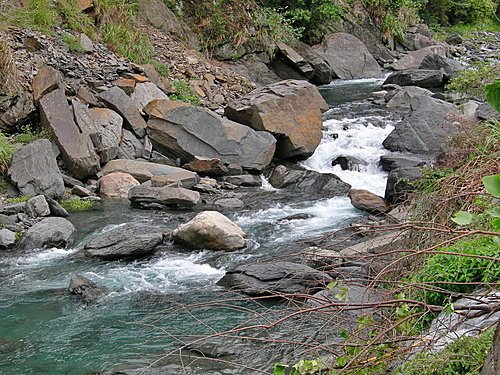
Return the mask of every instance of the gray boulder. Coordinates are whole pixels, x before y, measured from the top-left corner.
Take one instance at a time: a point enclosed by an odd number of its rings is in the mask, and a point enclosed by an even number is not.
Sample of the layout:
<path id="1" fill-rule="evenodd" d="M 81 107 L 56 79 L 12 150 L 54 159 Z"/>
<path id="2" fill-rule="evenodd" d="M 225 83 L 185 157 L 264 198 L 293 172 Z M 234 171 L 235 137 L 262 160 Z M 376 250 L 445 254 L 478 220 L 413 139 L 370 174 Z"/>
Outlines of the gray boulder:
<path id="1" fill-rule="evenodd" d="M 339 195 L 346 195 L 352 187 L 333 174 L 322 174 L 315 171 L 307 170 L 295 165 L 286 166 L 280 165 L 272 170 L 268 176 L 272 186 L 278 189 L 285 189 L 304 194 Z"/>
<path id="2" fill-rule="evenodd" d="M 382 76 L 382 72 L 380 67 L 375 59 L 370 53 L 364 44 L 357 38 L 353 35 L 344 33 L 334 33 L 325 36 L 320 48 L 318 48 L 318 52 L 323 56 L 330 66 L 335 76 L 341 79 L 377 78 Z"/>
<path id="3" fill-rule="evenodd" d="M 383 170 L 389 172 L 395 169 L 401 168 L 412 167 L 418 167 L 426 165 L 429 162 L 421 157 L 412 155 L 399 155 L 391 154 L 389 155 L 385 155 L 381 156 L 379 164 Z"/>
<path id="4" fill-rule="evenodd" d="M 161 231 L 148 225 L 134 224 L 125 224 L 103 233 L 92 239 L 84 245 L 84 252 L 86 256 L 93 257 L 105 260 L 117 260 L 127 258 L 137 258 L 152 254 L 155 250 L 163 241 L 163 236 Z"/>
<path id="5" fill-rule="evenodd" d="M 16 233 L 8 229 L 4 228 L 0 230 L 0 249 L 5 249 L 10 248 L 14 246 L 16 242 Z"/>
<path id="6" fill-rule="evenodd" d="M 432 157 L 436 157 L 449 148 L 448 142 L 449 138 L 459 130 L 457 125 L 447 119 L 447 115 L 451 113 L 454 108 L 452 104 L 426 96 L 417 96 L 411 99 L 411 112 L 400 122 L 396 124 L 395 128 L 383 142 L 384 147 L 391 151 L 395 151 L 426 155 Z"/>
<path id="7" fill-rule="evenodd" d="M 389 108 L 400 109 L 410 109 L 411 99 L 416 96 L 432 96 L 433 92 L 427 89 L 419 87 L 413 86 L 407 86 L 397 90 L 393 90 L 396 91 L 386 95 L 386 100 L 389 99 L 386 106 Z"/>
<path id="8" fill-rule="evenodd" d="M 238 163 L 246 169 L 260 171 L 270 163 L 274 154 L 276 141 L 272 135 L 266 132 L 255 131 L 248 127 L 221 117 L 205 109 L 193 107 L 180 107 L 167 112 L 164 120 L 153 118 L 148 123 L 148 133 L 155 148 L 165 155 L 175 159 L 180 158 L 183 163 L 188 163 L 198 158 L 219 159 L 225 164 Z"/>
<path id="9" fill-rule="evenodd" d="M 65 209 L 55 200 L 47 196 L 45 196 L 45 198 L 47 202 L 50 209 L 50 212 L 52 216 L 63 217 L 67 217 L 70 215 L 69 214 L 66 209 Z"/>
<path id="10" fill-rule="evenodd" d="M 71 278 L 68 290 L 70 294 L 75 295 L 81 298 L 84 302 L 89 303 L 95 302 L 105 293 L 105 288 L 100 287 L 89 279 L 81 275 L 77 275 Z"/>
<path id="11" fill-rule="evenodd" d="M 289 64 L 295 69 L 302 75 L 308 79 L 311 79 L 315 74 L 314 68 L 310 65 L 308 61 L 290 46 L 282 42 L 278 42 L 276 46 L 280 54 L 285 60 Z"/>
<path id="12" fill-rule="evenodd" d="M 297 53 L 305 59 L 314 70 L 314 75 L 310 79 L 310 81 L 316 84 L 327 84 L 331 82 L 332 78 L 332 69 L 322 56 L 308 45 L 296 39 L 295 39 L 290 42 L 290 47 L 294 49 Z"/>
<path id="13" fill-rule="evenodd" d="M 129 130 L 135 133 L 138 137 L 143 138 L 146 134 L 146 124 L 133 100 L 121 89 L 115 86 L 107 90 L 100 94 L 100 98 L 112 109 L 120 114 L 124 119 L 124 126 Z"/>
<path id="14" fill-rule="evenodd" d="M 248 175 L 242 175 L 228 176 L 223 178 L 223 181 L 237 186 L 258 187 L 262 186 L 262 181 L 260 176 L 252 175 L 246 174 Z"/>
<path id="15" fill-rule="evenodd" d="M 27 200 L 25 210 L 28 215 L 33 218 L 49 216 L 51 212 L 49 205 L 47 201 L 43 195 L 39 195 Z"/>
<path id="16" fill-rule="evenodd" d="M 156 187 L 144 185 L 140 185 L 131 188 L 128 194 L 128 198 L 134 206 L 147 207 L 153 205 L 184 208 L 192 208 L 200 202 L 200 195 L 197 191 L 188 190 L 180 186 L 171 185 L 162 187 Z"/>
<path id="17" fill-rule="evenodd" d="M 423 48 L 419 50 L 411 52 L 390 66 L 397 71 L 412 69 L 418 69 L 422 62 L 425 57 L 430 54 L 436 54 L 445 57 L 446 55 L 446 49 L 441 45 L 436 45 Z"/>
<path id="18" fill-rule="evenodd" d="M 139 111 L 143 112 L 144 109 L 151 101 L 161 99 L 167 99 L 168 101 L 168 96 L 161 91 L 154 83 L 150 82 L 145 82 L 136 84 L 134 91 L 131 96 L 132 101 L 134 102 L 136 106 Z"/>
<path id="19" fill-rule="evenodd" d="M 368 165 L 368 163 L 362 160 L 352 156 L 340 156 L 338 157 L 332 161 L 332 166 L 340 165 L 342 169 L 343 170 L 360 171 L 362 167 Z"/>
<path id="20" fill-rule="evenodd" d="M 389 173 L 385 193 L 385 198 L 388 202 L 393 203 L 398 203 L 404 200 L 405 194 L 414 190 L 413 182 L 423 177 L 423 173 L 421 168 L 417 167 L 404 167 L 393 170 Z"/>
<path id="21" fill-rule="evenodd" d="M 476 117 L 482 120 L 486 120 L 493 119 L 497 121 L 500 121 L 500 112 L 496 111 L 489 103 L 481 103 L 476 110 Z"/>
<path id="22" fill-rule="evenodd" d="M 66 167 L 73 177 L 78 178 L 83 178 L 96 175 L 100 168 L 99 157 L 95 151 L 90 137 L 86 134 L 82 134 L 75 122 L 63 90 L 55 90 L 44 96 L 40 101 L 40 114 L 42 126 L 51 134 L 61 153 Z"/>
<path id="23" fill-rule="evenodd" d="M 24 90 L 17 93 L 4 93 L 0 94 L 0 129 L 7 131 L 8 133 L 12 133 L 24 125 L 36 121 L 36 113 L 37 111 L 31 93 Z"/>
<path id="24" fill-rule="evenodd" d="M 400 86 L 414 86 L 426 88 L 435 88 L 442 87 L 445 82 L 445 77 L 444 70 L 432 70 L 414 69 L 406 70 L 393 73 L 385 80 L 384 84 L 396 84 Z"/>
<path id="25" fill-rule="evenodd" d="M 225 114 L 229 119 L 251 127 L 256 130 L 263 130 L 272 133 L 278 140 L 276 147 L 276 156 L 280 158 L 306 158 L 313 154 L 322 139 L 322 112 L 327 110 L 328 106 L 315 86 L 305 81 L 286 80 L 253 91 L 243 97 L 236 100 L 225 108 Z"/>
<path id="26" fill-rule="evenodd" d="M 316 270 L 305 265 L 281 261 L 265 263 L 254 263 L 237 267 L 227 272 L 226 274 L 217 284 L 231 290 L 236 290 L 252 296 L 288 294 L 297 293 L 305 293 L 312 294 L 325 287 L 333 279 L 327 274 Z"/>
<path id="27" fill-rule="evenodd" d="M 24 235 L 20 243 L 20 248 L 26 250 L 31 250 L 35 249 L 56 247 L 57 248 L 64 248 L 72 242 L 74 234 L 76 230 L 72 223 L 65 219 L 61 218 L 54 218 L 46 218 L 37 223 L 30 228 L 28 230 Z"/>
<path id="28" fill-rule="evenodd" d="M 31 196 L 35 196 L 41 194 L 58 199 L 64 194 L 64 183 L 62 175 L 57 164 L 56 156 L 54 154 L 50 141 L 42 138 L 20 148 L 13 156 L 9 172 L 10 179 L 17 187 L 22 195 Z"/>
<path id="29" fill-rule="evenodd" d="M 438 70 L 442 69 L 445 71 L 447 78 L 452 78 L 456 76 L 457 72 L 464 69 L 461 63 L 455 60 L 433 53 L 425 56 L 420 65 L 418 69 L 431 70 Z"/>
<path id="30" fill-rule="evenodd" d="M 246 234 L 242 229 L 221 213 L 214 211 L 206 211 L 197 215 L 189 222 L 180 226 L 172 232 L 172 238 L 177 242 L 199 249 L 208 249 L 215 250 L 234 251 L 246 247 Z"/>
<path id="31" fill-rule="evenodd" d="M 197 183 L 199 179 L 196 173 L 181 168 L 160 164 L 141 161 L 122 159 L 115 159 L 106 164 L 102 171 L 102 175 L 106 175 L 117 172 L 126 173 L 131 175 L 138 181 L 142 183 L 150 180 L 156 176 L 166 176 L 171 178 L 170 183 L 179 182 L 184 186 L 192 186 Z"/>

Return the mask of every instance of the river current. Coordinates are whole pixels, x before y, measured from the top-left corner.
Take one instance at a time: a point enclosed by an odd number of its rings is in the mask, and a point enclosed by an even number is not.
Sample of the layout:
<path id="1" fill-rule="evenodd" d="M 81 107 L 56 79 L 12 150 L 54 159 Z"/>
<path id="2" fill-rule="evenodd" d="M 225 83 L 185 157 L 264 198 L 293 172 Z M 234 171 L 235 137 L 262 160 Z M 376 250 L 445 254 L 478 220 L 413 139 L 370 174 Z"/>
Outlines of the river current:
<path id="1" fill-rule="evenodd" d="M 215 284 L 231 266 L 257 258 L 277 256 L 299 240 L 306 239 L 343 226 L 366 214 L 355 209 L 346 196 L 304 202 L 299 199 L 289 202 L 271 203 L 257 209 L 246 209 L 228 215 L 249 234 L 249 248 L 230 254 L 204 251 L 198 252 L 167 245 L 152 257 L 131 262 L 102 262 L 75 256 L 79 246 L 65 250 L 53 249 L 25 253 L 7 252 L 0 255 L 0 375 L 46 374 L 87 374 L 115 369 L 146 366 L 175 344 L 161 329 L 180 335 L 206 334 L 218 329 L 227 329 L 243 322 L 246 313 L 232 309 L 205 308 L 195 316 L 188 310 L 181 310 L 165 319 L 167 309 L 187 303 L 193 304 L 220 299 L 227 295 Z M 393 115 L 367 100 L 371 93 L 380 89 L 383 80 L 336 82 L 319 88 L 331 108 L 325 115 L 323 140 L 313 156 L 300 165 L 322 173 L 334 173 L 354 187 L 368 190 L 383 196 L 387 176 L 378 166 L 379 157 L 389 152 L 382 148 L 383 141 L 393 128 Z M 144 211 L 130 209 L 128 202 L 105 202 L 92 211 L 74 214 L 69 218 L 78 229 L 78 243 L 123 223 L 142 222 L 172 229 L 191 218 L 192 212 Z M 109 291 L 100 303 L 87 306 L 70 297 L 66 290 L 73 274 L 83 274 Z M 354 157 L 365 162 L 355 171 L 344 171 L 338 166 L 332 167 L 331 163 L 337 156 Z M 303 220 L 278 221 L 286 216 L 310 213 L 311 218 Z M 264 180 L 267 199 L 278 193 Z"/>

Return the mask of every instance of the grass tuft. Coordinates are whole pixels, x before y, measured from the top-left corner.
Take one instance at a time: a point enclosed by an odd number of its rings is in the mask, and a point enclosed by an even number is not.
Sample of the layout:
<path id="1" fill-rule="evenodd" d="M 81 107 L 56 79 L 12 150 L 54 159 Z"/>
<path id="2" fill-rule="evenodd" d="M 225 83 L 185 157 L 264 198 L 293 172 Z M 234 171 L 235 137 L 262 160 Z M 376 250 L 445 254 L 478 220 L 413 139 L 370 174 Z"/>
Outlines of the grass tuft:
<path id="1" fill-rule="evenodd" d="M 12 204 L 23 203 L 28 201 L 31 197 L 29 196 L 18 196 L 20 197 L 7 198 L 6 201 L 7 203 Z"/>
<path id="2" fill-rule="evenodd" d="M 170 99 L 175 100 L 186 102 L 192 105 L 197 106 L 201 106 L 201 100 L 198 95 L 190 85 L 183 81 L 174 81 L 173 85 L 177 92 L 171 96 L 170 94 Z"/>
<path id="3" fill-rule="evenodd" d="M 0 132 L 0 173 L 5 175 L 8 170 L 13 155 L 16 150 L 15 146 L 10 142 L 9 138 L 4 135 L 4 134 Z"/>
<path id="4" fill-rule="evenodd" d="M 94 201 L 82 199 L 78 198 L 79 199 L 69 199 L 63 200 L 60 202 L 61 206 L 69 212 L 79 212 L 91 210 L 94 207 L 95 203 Z"/>
<path id="5" fill-rule="evenodd" d="M 80 44 L 78 40 L 72 34 L 66 33 L 62 36 L 63 43 L 64 42 L 68 48 L 70 52 L 79 53 L 83 53 L 85 52 L 83 48 Z"/>
<path id="6" fill-rule="evenodd" d="M 22 131 L 14 136 L 14 140 L 16 143 L 27 144 L 28 144 L 36 140 L 43 139 L 50 139 L 50 137 L 48 133 L 44 130 L 34 130 L 29 126 L 25 126 L 20 130 Z"/>

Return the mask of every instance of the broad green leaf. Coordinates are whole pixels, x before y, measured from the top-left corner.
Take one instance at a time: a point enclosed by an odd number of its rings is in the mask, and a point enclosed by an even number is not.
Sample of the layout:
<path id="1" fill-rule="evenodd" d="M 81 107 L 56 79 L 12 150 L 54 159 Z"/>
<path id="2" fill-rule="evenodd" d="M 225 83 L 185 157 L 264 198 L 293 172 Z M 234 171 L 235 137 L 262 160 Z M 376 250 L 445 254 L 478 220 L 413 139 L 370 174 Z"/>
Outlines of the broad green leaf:
<path id="1" fill-rule="evenodd" d="M 487 99 L 489 103 L 496 111 L 500 112 L 500 81 L 498 81 L 492 84 L 486 85 L 485 90 L 485 92 Z"/>
<path id="2" fill-rule="evenodd" d="M 495 207 L 495 208 L 488 209 L 485 213 L 490 216 L 496 218 L 500 218 L 500 209 L 499 207 Z"/>
<path id="3" fill-rule="evenodd" d="M 496 218 L 492 220 L 491 223 L 492 226 L 495 231 L 500 231 L 500 218 Z"/>
<path id="4" fill-rule="evenodd" d="M 451 220 L 460 226 L 463 226 L 471 224 L 474 218 L 474 214 L 462 211 L 458 211 L 451 219 Z"/>
<path id="5" fill-rule="evenodd" d="M 482 179 L 484 186 L 488 193 L 489 193 L 496 198 L 500 198 L 500 174 L 496 174 L 498 175 L 487 176 Z"/>

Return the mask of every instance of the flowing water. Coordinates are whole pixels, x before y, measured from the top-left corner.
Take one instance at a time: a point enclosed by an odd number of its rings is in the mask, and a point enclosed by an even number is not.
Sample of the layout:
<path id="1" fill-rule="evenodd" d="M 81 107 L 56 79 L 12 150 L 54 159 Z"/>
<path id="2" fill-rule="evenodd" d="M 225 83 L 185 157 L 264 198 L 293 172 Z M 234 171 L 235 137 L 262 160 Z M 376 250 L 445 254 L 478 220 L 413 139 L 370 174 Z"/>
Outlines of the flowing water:
<path id="1" fill-rule="evenodd" d="M 169 315 L 168 321 L 158 321 L 170 307 L 185 303 L 201 303 L 221 298 L 223 291 L 215 285 L 229 267 L 254 258 L 270 257 L 282 254 L 299 239 L 311 237 L 342 226 L 364 214 L 353 208 L 348 198 L 342 197 L 306 202 L 297 199 L 287 203 L 272 204 L 272 196 L 281 194 L 264 181 L 267 203 L 262 209 L 240 211 L 229 216 L 249 234 L 249 247 L 231 254 L 203 251 L 191 251 L 170 245 L 165 246 L 152 257 L 131 262 L 102 262 L 83 258 L 77 254 L 77 248 L 65 250 L 51 249 L 26 253 L 6 252 L 0 255 L 0 374 L 84 374 L 118 368 L 146 366 L 174 343 L 161 329 L 181 335 L 206 334 L 209 326 L 214 329 L 227 329 L 242 322 L 248 313 L 234 310 L 205 309 L 194 318 L 188 310 Z M 323 139 L 314 156 L 301 163 L 304 167 L 324 173 L 334 173 L 354 187 L 367 189 L 383 196 L 386 176 L 378 167 L 379 157 L 387 152 L 380 146 L 393 127 L 393 115 L 364 100 L 373 92 L 380 89 L 381 80 L 362 80 L 336 83 L 319 88 L 332 108 L 326 115 Z M 98 209 L 72 215 L 70 219 L 78 229 L 78 243 L 123 223 L 142 222 L 171 229 L 190 218 L 193 214 L 164 211 L 143 211 L 131 209 L 128 202 L 104 202 Z M 66 291 L 71 276 L 80 273 L 108 289 L 106 296 L 100 303 L 86 306 L 71 298 Z M 330 162 L 338 156 L 353 156 L 365 162 L 357 171 L 342 171 L 339 166 L 332 167 Z M 278 221 L 282 218 L 299 213 L 311 214 L 311 218 L 303 220 Z"/>

